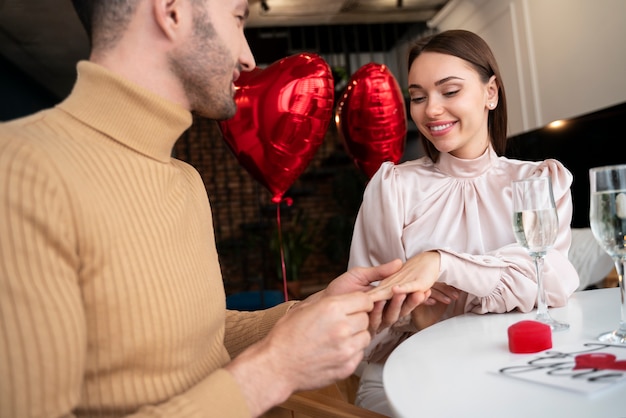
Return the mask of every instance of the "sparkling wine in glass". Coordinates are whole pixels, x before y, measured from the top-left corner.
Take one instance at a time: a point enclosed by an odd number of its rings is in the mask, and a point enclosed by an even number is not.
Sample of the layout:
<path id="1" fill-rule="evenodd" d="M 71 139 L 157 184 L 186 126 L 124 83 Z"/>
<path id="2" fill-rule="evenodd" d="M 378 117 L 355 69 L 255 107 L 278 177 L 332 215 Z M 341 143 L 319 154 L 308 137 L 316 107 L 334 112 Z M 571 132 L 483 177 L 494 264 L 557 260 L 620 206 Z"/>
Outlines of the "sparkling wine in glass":
<path id="1" fill-rule="evenodd" d="M 590 176 L 590 224 L 594 236 L 604 250 L 611 256 L 614 261 L 618 277 L 621 301 L 621 318 L 617 329 L 602 334 L 597 338 L 603 342 L 614 344 L 626 344 L 626 309 L 624 275 L 624 267 L 626 263 L 626 164 L 591 168 L 589 172 Z"/>
<path id="2" fill-rule="evenodd" d="M 558 232 L 558 217 L 555 205 L 550 177 L 535 177 L 512 182 L 513 204 L 513 229 L 517 242 L 526 249 L 534 261 L 537 281 L 537 309 L 536 320 L 549 325 L 554 332 L 568 329 L 570 325 L 553 319 L 549 313 L 545 297 L 542 274 L 544 259 L 549 249 L 554 245 Z"/>

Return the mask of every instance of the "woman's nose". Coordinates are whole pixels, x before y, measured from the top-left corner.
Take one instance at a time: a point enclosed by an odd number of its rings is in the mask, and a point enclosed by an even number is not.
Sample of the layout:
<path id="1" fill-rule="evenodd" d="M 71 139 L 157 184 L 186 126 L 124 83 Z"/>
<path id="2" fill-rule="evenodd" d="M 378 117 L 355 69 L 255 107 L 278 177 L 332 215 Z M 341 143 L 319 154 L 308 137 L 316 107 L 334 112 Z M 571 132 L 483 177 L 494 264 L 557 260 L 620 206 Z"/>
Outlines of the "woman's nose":
<path id="1" fill-rule="evenodd" d="M 426 115 L 430 118 L 434 117 L 441 114 L 443 111 L 443 107 L 440 101 L 436 99 L 429 98 L 426 103 L 425 112 Z"/>

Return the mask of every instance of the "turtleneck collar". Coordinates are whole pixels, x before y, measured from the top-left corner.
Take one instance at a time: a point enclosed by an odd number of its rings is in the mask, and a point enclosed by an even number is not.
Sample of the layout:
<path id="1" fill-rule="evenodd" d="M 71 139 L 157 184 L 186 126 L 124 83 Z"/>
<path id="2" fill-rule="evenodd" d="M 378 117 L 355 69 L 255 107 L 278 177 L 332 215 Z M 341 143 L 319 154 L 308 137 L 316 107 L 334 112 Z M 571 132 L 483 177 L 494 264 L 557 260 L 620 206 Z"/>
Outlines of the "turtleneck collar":
<path id="1" fill-rule="evenodd" d="M 126 146 L 149 157 L 162 162 L 170 161 L 173 146 L 178 139 L 192 124 L 192 116 L 189 111 L 178 105 L 117 75 L 103 67 L 88 61 L 82 61 L 77 64 L 78 79 L 71 94 L 58 107 L 99 131 Z"/>
<path id="2" fill-rule="evenodd" d="M 498 157 L 494 150 L 490 145 L 481 156 L 474 159 L 463 159 L 457 158 L 448 153 L 440 153 L 438 162 L 435 165 L 440 171 L 453 177 L 462 178 L 474 178 L 479 176 L 485 172 L 494 164 Z"/>

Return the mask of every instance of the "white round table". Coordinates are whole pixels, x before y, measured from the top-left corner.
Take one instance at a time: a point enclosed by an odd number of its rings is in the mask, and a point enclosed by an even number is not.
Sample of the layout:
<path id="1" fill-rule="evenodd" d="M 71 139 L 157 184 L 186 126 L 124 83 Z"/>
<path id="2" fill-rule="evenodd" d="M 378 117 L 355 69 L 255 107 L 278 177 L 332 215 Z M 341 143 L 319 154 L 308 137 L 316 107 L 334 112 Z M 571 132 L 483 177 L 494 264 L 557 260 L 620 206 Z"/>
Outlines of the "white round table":
<path id="1" fill-rule="evenodd" d="M 412 336 L 397 347 L 386 362 L 383 373 L 385 392 L 397 417 L 418 418 L 452 417 L 457 418 L 480 417 L 510 418 L 514 417 L 535 418 L 547 417 L 626 418 L 626 380 L 615 384 L 599 393 L 586 394 L 500 375 L 492 371 L 519 361 L 522 355 L 511 353 L 508 348 L 507 328 L 522 319 L 534 319 L 535 311 L 526 314 L 518 313 L 476 315 L 468 314 L 442 321 Z M 618 326 L 620 315 L 619 288 L 575 292 L 566 307 L 550 310 L 552 317 L 570 323 L 570 330 L 552 333 L 553 349 L 595 340 L 600 333 L 614 329 Z"/>

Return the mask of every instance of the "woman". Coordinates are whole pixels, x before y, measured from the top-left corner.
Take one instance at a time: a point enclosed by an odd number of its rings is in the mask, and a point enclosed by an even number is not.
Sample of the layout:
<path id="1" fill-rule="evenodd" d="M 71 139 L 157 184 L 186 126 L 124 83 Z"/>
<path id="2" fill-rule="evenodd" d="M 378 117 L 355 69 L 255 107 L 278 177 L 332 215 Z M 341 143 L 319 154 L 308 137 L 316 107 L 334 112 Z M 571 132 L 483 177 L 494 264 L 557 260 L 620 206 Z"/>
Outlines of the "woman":
<path id="1" fill-rule="evenodd" d="M 478 313 L 518 311 L 527 312 L 535 307 L 537 289 L 534 265 L 526 250 L 516 243 L 512 228 L 512 208 L 511 181 L 538 176 L 551 176 L 559 219 L 559 234 L 553 249 L 548 252 L 544 266 L 546 301 L 549 306 L 563 306 L 578 286 L 578 275 L 567 257 L 571 239 L 572 202 L 570 188 L 573 176 L 560 162 L 550 159 L 539 163 L 504 158 L 507 118 L 505 92 L 498 66 L 488 45 L 476 34 L 462 30 L 451 30 L 422 39 L 410 50 L 408 75 L 411 117 L 418 128 L 426 157 L 400 164 L 384 163 L 368 184 L 355 225 L 350 254 L 350 267 L 377 265 L 399 257 L 407 262 L 400 271 L 380 285 L 375 291 L 390 292 L 393 285 L 432 287 L 431 299 L 414 310 L 404 327 L 396 326 L 378 335 L 369 347 L 357 397 L 358 405 L 391 415 L 382 388 L 382 365 L 387 355 L 402 339 L 440 320 L 468 312 Z"/>

